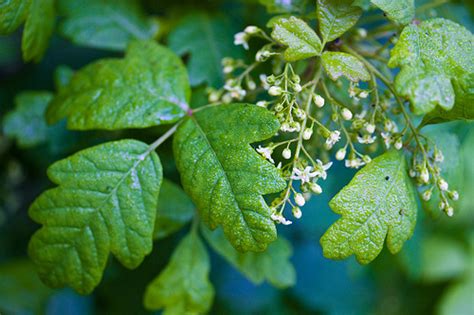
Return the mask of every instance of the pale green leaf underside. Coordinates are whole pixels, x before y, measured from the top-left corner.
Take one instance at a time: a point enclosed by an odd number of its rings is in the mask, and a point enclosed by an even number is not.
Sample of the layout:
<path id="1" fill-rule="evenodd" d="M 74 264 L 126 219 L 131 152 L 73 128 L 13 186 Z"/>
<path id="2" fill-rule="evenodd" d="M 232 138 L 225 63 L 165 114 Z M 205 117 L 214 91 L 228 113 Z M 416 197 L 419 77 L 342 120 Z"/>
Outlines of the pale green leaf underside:
<path id="1" fill-rule="evenodd" d="M 148 285 L 144 298 L 144 304 L 147 309 L 152 310 L 164 309 L 164 314 L 171 315 L 194 314 L 205 314 L 211 307 L 214 295 L 214 290 L 209 280 L 209 274 L 210 264 L 208 255 L 206 249 L 196 233 L 192 232 L 183 239 L 175 250 L 170 261 L 164 270 Z"/>
<path id="2" fill-rule="evenodd" d="M 48 127 L 44 118 L 44 113 L 48 104 L 53 97 L 53 94 L 49 92 L 24 92 L 16 96 L 15 101 L 16 105 L 14 110 L 5 115 L 3 122 L 3 131 L 5 135 L 11 138 L 15 138 L 19 146 L 26 148 L 40 144 L 44 142 L 48 139 Z"/>
<path id="3" fill-rule="evenodd" d="M 397 43 L 392 51 L 389 66 L 402 68 L 395 80 L 395 86 L 399 94 L 408 98 L 412 102 L 413 111 L 417 114 L 423 114 L 431 112 L 438 106 L 445 110 L 451 110 L 456 103 L 456 113 L 465 112 L 464 106 L 471 106 L 474 99 L 474 82 L 473 78 L 474 68 L 474 36 L 465 28 L 453 22 L 440 18 L 425 21 L 418 25 L 408 25 L 403 31 Z"/>
<path id="4" fill-rule="evenodd" d="M 49 40 L 54 30 L 55 18 L 55 4 L 54 0 L 30 0 L 31 4 L 23 32 L 22 41 L 22 47 L 23 59 L 26 61 L 30 61 L 39 62 L 48 48 Z"/>
<path id="5" fill-rule="evenodd" d="M 202 230 L 205 238 L 213 249 L 223 257 L 246 277 L 255 284 L 260 284 L 266 280 L 274 286 L 280 288 L 288 287 L 294 285 L 296 278 L 295 270 L 289 259 L 292 253 L 291 244 L 285 239 L 280 236 L 275 242 L 271 243 L 265 251 L 257 253 L 253 252 L 249 252 L 243 253 L 236 251 L 225 237 L 220 228 L 212 231 L 203 226 Z"/>
<path id="6" fill-rule="evenodd" d="M 400 251 L 405 241 L 412 236 L 416 222 L 416 215 L 417 207 L 412 185 L 406 173 L 406 162 L 403 154 L 398 151 L 389 151 L 375 159 L 356 174 L 349 184 L 342 189 L 330 202 L 330 206 L 334 212 L 343 216 L 331 226 L 321 238 L 324 256 L 333 259 L 343 259 L 354 254 L 360 263 L 367 264 L 377 257 L 383 247 L 386 238 L 388 248 L 393 254 Z"/>
<path id="7" fill-rule="evenodd" d="M 332 80 L 337 80 L 339 77 L 344 76 L 348 79 L 353 82 L 364 81 L 370 81 L 370 75 L 368 71 L 364 65 L 360 60 L 353 56 L 349 54 L 341 52 L 333 52 L 325 51 L 322 56 L 322 63 L 324 68 L 329 76 Z"/>
<path id="8" fill-rule="evenodd" d="M 191 220 L 194 214 L 195 208 L 191 200 L 181 188 L 172 182 L 165 179 L 162 184 L 159 197 L 156 217 L 154 229 L 154 238 L 159 239 L 163 238 L 175 232 Z"/>
<path id="9" fill-rule="evenodd" d="M 292 16 L 289 18 L 281 18 L 274 23 L 271 35 L 275 40 L 288 47 L 284 53 L 284 57 L 287 61 L 291 62 L 311 57 L 321 55 L 322 44 L 317 34 L 302 20 Z"/>
<path id="10" fill-rule="evenodd" d="M 140 6 L 138 1 L 122 0 L 91 0 L 81 1 L 77 3 L 67 0 L 62 2 L 65 19 L 60 26 L 60 32 L 66 37 L 77 44 L 92 47 L 122 51 L 126 49 L 131 40 L 136 39 L 143 40 L 152 39 L 158 30 L 158 23 L 147 17 Z"/>
<path id="11" fill-rule="evenodd" d="M 25 20 L 28 13 L 28 9 L 30 5 L 30 0 L 0 0 L 0 35 L 6 35 L 16 30 Z"/>
<path id="12" fill-rule="evenodd" d="M 371 0 L 371 2 L 385 12 L 388 18 L 396 23 L 404 25 L 410 23 L 413 19 L 415 15 L 415 7 L 414 0 Z"/>
<path id="13" fill-rule="evenodd" d="M 240 104 L 229 104 L 206 108 L 186 119 L 179 128 L 174 138 L 173 148 L 177 167 L 181 175 L 182 183 L 185 190 L 195 203 L 202 219 L 211 229 L 221 225 L 226 236 L 235 248 L 240 251 L 263 251 L 276 237 L 276 228 L 270 217 L 270 210 L 261 195 L 278 192 L 285 188 L 285 182 L 276 168 L 264 159 L 248 144 L 269 138 L 277 132 L 279 125 L 273 114 L 254 105 Z"/>
<path id="14" fill-rule="evenodd" d="M 220 16 L 212 16 L 202 12 L 199 12 L 186 16 L 183 19 L 169 35 L 169 47 L 179 55 L 189 54 L 187 66 L 190 78 L 191 85 L 194 86 L 204 83 L 217 88 L 223 85 L 224 76 L 222 70 L 222 66 L 221 62 L 224 57 L 232 57 L 237 58 L 241 57 L 239 49 L 235 49 L 232 40 L 235 31 L 232 29 L 231 24 L 227 18 Z"/>
<path id="15" fill-rule="evenodd" d="M 186 70 L 181 61 L 172 51 L 151 41 L 136 41 L 129 45 L 124 59 L 103 59 L 88 65 L 75 73 L 69 84 L 60 90 L 48 109 L 47 116 L 49 122 L 55 122 L 67 117 L 68 128 L 81 130 L 92 129 L 105 129 L 142 128 L 174 122 L 185 115 L 190 97 L 190 90 Z"/>
<path id="16" fill-rule="evenodd" d="M 358 7 L 352 5 L 353 0 L 318 0 L 317 7 L 317 14 L 320 32 L 324 41 L 326 42 L 334 40 L 339 37 L 356 24 L 362 13 L 362 10 Z"/>
<path id="17" fill-rule="evenodd" d="M 158 196 L 162 177 L 162 168 L 157 155 L 144 143 L 134 140 L 123 140 L 102 144 L 79 152 L 63 160 L 54 163 L 48 170 L 48 176 L 58 187 L 48 190 L 38 197 L 30 208 L 29 213 L 33 220 L 43 225 L 33 236 L 29 245 L 29 254 L 38 267 L 41 279 L 53 288 L 68 285 L 83 294 L 90 293 L 100 281 L 109 253 L 114 254 L 121 263 L 129 268 L 135 268 L 152 249 L 152 241 Z"/>

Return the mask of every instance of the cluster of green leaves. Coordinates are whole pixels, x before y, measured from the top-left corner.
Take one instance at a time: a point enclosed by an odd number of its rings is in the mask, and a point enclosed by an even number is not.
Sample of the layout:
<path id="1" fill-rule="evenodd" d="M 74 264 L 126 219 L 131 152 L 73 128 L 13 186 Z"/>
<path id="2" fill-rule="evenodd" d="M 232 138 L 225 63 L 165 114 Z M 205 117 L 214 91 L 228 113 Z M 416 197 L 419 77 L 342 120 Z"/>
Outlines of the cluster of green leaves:
<path id="1" fill-rule="evenodd" d="M 268 282 L 277 287 L 288 287 L 295 283 L 295 272 L 289 260 L 292 250 L 287 240 L 277 237 L 276 228 L 264 196 L 284 190 L 286 184 L 279 170 L 256 153 L 251 144 L 272 138 L 279 129 L 279 122 L 269 111 L 251 104 L 230 104 L 190 109 L 191 87 L 203 84 L 214 87 L 222 85 L 224 77 L 220 69 L 221 58 L 241 54 L 228 48 L 233 31 L 225 18 L 201 12 L 184 17 L 169 35 L 169 49 L 152 40 L 159 36 L 160 24 L 133 1 L 63 1 L 56 2 L 60 17 L 59 32 L 76 44 L 125 52 L 125 57 L 98 60 L 74 72 L 66 70 L 56 92 L 27 92 L 18 96 L 16 110 L 4 118 L 4 132 L 25 147 L 45 142 L 58 125 L 47 126 L 42 117 L 52 124 L 65 120 L 70 130 L 118 130 L 172 125 L 164 135 L 151 144 L 132 139 L 106 142 L 78 152 L 53 164 L 48 171 L 48 176 L 57 187 L 48 190 L 36 199 L 29 211 L 31 218 L 43 226 L 32 237 L 28 251 L 43 281 L 53 287 L 71 286 L 80 293 L 89 294 L 100 282 L 111 253 L 127 268 L 136 268 L 152 250 L 153 242 L 176 232 L 194 219 L 191 231 L 180 242 L 166 267 L 148 286 L 143 300 L 148 309 L 165 309 L 166 314 L 206 313 L 212 305 L 214 290 L 209 280 L 210 261 L 200 234 L 214 250 L 254 283 Z M 283 56 L 289 63 L 319 56 L 327 76 L 335 81 L 342 77 L 354 82 L 372 80 L 366 65 L 352 53 L 326 50 L 327 44 L 342 36 L 356 24 L 370 3 L 384 11 L 390 20 L 404 27 L 398 42 L 392 52 L 388 66 L 401 68 L 395 79 L 396 92 L 411 102 L 414 114 L 424 114 L 423 124 L 473 118 L 473 35 L 460 25 L 442 18 L 408 25 L 415 13 L 413 1 L 336 1 L 318 0 L 316 8 L 318 33 L 301 18 L 286 16 L 273 21 L 271 37 L 286 48 Z M 382 250 L 385 239 L 392 254 L 398 252 L 413 233 L 417 215 L 417 206 L 412 184 L 407 174 L 405 155 L 396 151 L 387 151 L 357 173 L 352 181 L 335 196 L 329 206 L 342 217 L 331 226 L 321 239 L 324 256 L 335 259 L 342 259 L 354 254 L 360 263 L 370 263 Z M 25 21 L 22 45 L 24 60 L 41 60 L 54 27 L 54 1 L 18 1 L 0 3 L 0 34 L 10 34 Z M 155 149 L 174 133 L 173 152 L 183 188 L 163 178 L 161 162 Z M 274 13 L 298 12 L 298 5 L 288 7 L 274 1 L 261 1 Z M 186 68 L 178 55 L 189 57 Z"/>

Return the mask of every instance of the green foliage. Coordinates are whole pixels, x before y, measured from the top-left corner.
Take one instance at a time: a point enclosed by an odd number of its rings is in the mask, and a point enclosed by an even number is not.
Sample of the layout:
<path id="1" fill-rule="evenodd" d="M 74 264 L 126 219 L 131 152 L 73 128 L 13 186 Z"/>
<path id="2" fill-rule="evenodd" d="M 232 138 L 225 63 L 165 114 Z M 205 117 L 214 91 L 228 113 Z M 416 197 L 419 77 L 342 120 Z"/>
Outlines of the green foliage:
<path id="1" fill-rule="evenodd" d="M 0 35 L 6 35 L 15 31 L 25 20 L 28 14 L 29 7 L 32 0 L 12 0 L 8 1 L 4 1 L 0 2 Z"/>
<path id="2" fill-rule="evenodd" d="M 294 12 L 298 11 L 302 4 L 303 4 L 308 0 L 295 0 L 291 1 L 279 0 L 258 0 L 261 4 L 265 6 L 268 12 L 273 14 L 282 13 Z"/>
<path id="3" fill-rule="evenodd" d="M 388 18 L 396 23 L 404 25 L 410 23 L 413 19 L 415 15 L 415 7 L 414 0 L 399 0 L 395 1 L 389 0 L 371 0 L 371 2 L 378 7 L 383 11 L 384 11 Z"/>
<path id="4" fill-rule="evenodd" d="M 152 238 L 156 212 L 158 195 L 162 177 L 161 165 L 157 155 L 144 143 L 133 140 L 123 140 L 102 144 L 79 152 L 68 158 L 55 163 L 48 170 L 48 176 L 58 187 L 48 190 L 35 200 L 30 209 L 30 217 L 44 226 L 32 236 L 29 248 L 30 256 L 37 265 L 41 279 L 54 288 L 69 285 L 81 293 L 90 293 L 100 280 L 110 252 L 114 254 L 122 264 L 129 268 L 136 268 L 152 248 Z"/>
<path id="5" fill-rule="evenodd" d="M 327 73 L 332 80 L 336 81 L 339 77 L 344 76 L 348 79 L 353 82 L 366 81 L 370 81 L 370 75 L 363 63 L 355 57 L 349 54 L 341 52 L 324 52 L 322 55 L 322 63 Z"/>
<path id="6" fill-rule="evenodd" d="M 400 38 L 392 51 L 389 66 L 402 68 L 395 80 L 395 86 L 398 92 L 409 99 L 413 106 L 413 111 L 417 114 L 429 113 L 438 106 L 445 110 L 451 110 L 456 103 L 456 111 L 453 115 L 468 118 L 470 110 L 474 97 L 472 90 L 474 86 L 473 74 L 474 70 L 474 36 L 465 28 L 453 22 L 440 18 L 425 21 L 418 25 L 409 25 L 403 31 Z"/>
<path id="7" fill-rule="evenodd" d="M 223 257 L 251 281 L 256 284 L 259 284 L 266 280 L 277 288 L 284 288 L 294 285 L 296 280 L 294 267 L 289 260 L 292 253 L 292 248 L 290 243 L 285 239 L 280 237 L 274 242 L 269 245 L 266 251 L 260 253 L 250 252 L 243 253 L 235 250 L 223 234 L 221 229 L 217 229 L 213 232 L 203 226 L 202 230 L 205 238 L 213 249 Z"/>
<path id="8" fill-rule="evenodd" d="M 24 148 L 34 146 L 42 143 L 48 140 L 49 133 L 55 128 L 48 127 L 44 119 L 44 114 L 47 106 L 53 97 L 53 94 L 49 92 L 24 92 L 16 96 L 15 102 L 16 104 L 15 110 L 4 116 L 3 123 L 3 131 L 5 135 L 11 138 L 15 138 L 19 146 Z"/>
<path id="9" fill-rule="evenodd" d="M 168 49 L 150 41 L 135 41 L 128 47 L 125 59 L 104 59 L 93 63 L 76 72 L 68 85 L 60 89 L 47 111 L 48 122 L 53 123 L 67 117 L 69 129 L 108 129 L 141 128 L 174 122 L 185 115 L 190 97 L 190 90 L 186 71 L 180 60 Z"/>
<path id="10" fill-rule="evenodd" d="M 284 56 L 287 61 L 295 61 L 311 57 L 320 55 L 323 47 L 321 41 L 316 33 L 302 20 L 293 16 L 289 18 L 282 18 L 275 21 L 271 35 L 275 40 L 288 47 L 285 51 Z"/>
<path id="11" fill-rule="evenodd" d="M 375 159 L 356 174 L 349 184 L 340 191 L 330 202 L 331 209 L 343 216 L 328 229 L 321 239 L 324 255 L 329 258 L 336 259 L 342 259 L 354 254 L 360 263 L 367 264 L 377 257 L 382 249 L 385 238 L 387 238 L 387 245 L 392 254 L 400 251 L 405 241 L 410 238 L 413 233 L 416 221 L 416 203 L 413 191 L 407 175 L 405 157 L 397 151 L 389 151 Z"/>
<path id="12" fill-rule="evenodd" d="M 144 299 L 145 307 L 150 310 L 155 310 L 164 309 L 164 314 L 169 315 L 192 314 L 204 314 L 210 309 L 214 295 L 214 290 L 208 278 L 209 274 L 210 264 L 206 249 L 195 231 L 193 231 L 183 239 L 175 250 L 167 266 L 147 287 Z"/>
<path id="13" fill-rule="evenodd" d="M 169 47 L 179 55 L 189 54 L 189 58 L 187 66 L 191 85 L 194 86 L 204 83 L 214 87 L 218 87 L 222 86 L 224 77 L 221 62 L 224 57 L 241 57 L 238 50 L 234 49 L 232 43 L 232 39 L 235 32 L 227 19 L 222 16 L 212 16 L 203 12 L 197 12 L 183 18 L 169 35 Z"/>
<path id="14" fill-rule="evenodd" d="M 159 239 L 163 238 L 175 232 L 191 220 L 194 214 L 194 206 L 192 202 L 182 189 L 177 185 L 168 180 L 164 179 L 160 191 L 154 229 L 154 238 Z"/>
<path id="15" fill-rule="evenodd" d="M 249 144 L 266 139 L 274 135 L 279 128 L 279 124 L 272 114 L 265 110 L 252 105 L 242 104 L 229 104 L 202 109 L 196 112 L 181 124 L 174 138 L 173 148 L 177 167 L 180 173 L 183 186 L 196 205 L 204 222 L 212 229 L 222 226 L 225 235 L 235 248 L 240 251 L 263 251 L 268 244 L 276 239 L 276 228 L 270 217 L 270 210 L 264 201 L 262 195 L 281 191 L 286 185 L 275 167 L 260 157 Z"/>
<path id="16" fill-rule="evenodd" d="M 22 43 L 23 59 L 26 61 L 32 61 L 39 62 L 42 58 L 48 46 L 50 38 L 53 32 L 55 21 L 55 4 L 54 0 L 30 0 L 31 4 L 23 32 Z"/>
<path id="17" fill-rule="evenodd" d="M 353 0 L 318 0 L 317 9 L 317 15 L 319 23 L 319 28 L 324 42 L 329 42 L 339 37 L 356 24 L 362 13 L 362 10 L 352 4 Z"/>
<path id="18" fill-rule="evenodd" d="M 61 12 L 64 16 L 64 19 L 60 25 L 59 31 L 67 38 L 76 44 L 90 47 L 122 51 L 125 50 L 129 42 L 134 39 L 141 40 L 152 39 L 157 34 L 159 27 L 157 21 L 146 16 L 141 7 L 139 1 L 133 0 L 87 0 L 75 1 L 61 0 L 60 5 Z"/>

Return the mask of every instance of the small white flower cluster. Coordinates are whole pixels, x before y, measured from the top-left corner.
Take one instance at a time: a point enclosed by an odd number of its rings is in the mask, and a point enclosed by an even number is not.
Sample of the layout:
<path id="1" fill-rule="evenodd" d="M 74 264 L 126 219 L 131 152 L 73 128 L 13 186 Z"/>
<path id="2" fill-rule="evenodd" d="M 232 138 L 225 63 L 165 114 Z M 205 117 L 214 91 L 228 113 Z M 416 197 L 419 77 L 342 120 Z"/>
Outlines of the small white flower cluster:
<path id="1" fill-rule="evenodd" d="M 413 159 L 413 166 L 409 171 L 409 175 L 414 178 L 419 186 L 428 186 L 421 194 L 422 199 L 425 201 L 431 200 L 435 186 L 438 190 L 440 199 L 439 206 L 440 210 L 444 211 L 450 217 L 454 215 L 454 209 L 450 204 L 449 200 L 456 201 L 459 199 L 459 193 L 455 190 L 449 190 L 449 184 L 441 175 L 441 169 L 440 164 L 444 161 L 444 157 L 441 151 L 435 146 L 433 151 L 426 159 L 422 156 L 417 159 L 416 154 Z"/>
<path id="2" fill-rule="evenodd" d="M 259 28 L 255 26 L 247 26 L 244 30 L 243 32 L 240 32 L 234 35 L 234 45 L 241 45 L 247 50 L 249 49 L 248 42 L 251 37 L 256 35 L 263 31 Z"/>

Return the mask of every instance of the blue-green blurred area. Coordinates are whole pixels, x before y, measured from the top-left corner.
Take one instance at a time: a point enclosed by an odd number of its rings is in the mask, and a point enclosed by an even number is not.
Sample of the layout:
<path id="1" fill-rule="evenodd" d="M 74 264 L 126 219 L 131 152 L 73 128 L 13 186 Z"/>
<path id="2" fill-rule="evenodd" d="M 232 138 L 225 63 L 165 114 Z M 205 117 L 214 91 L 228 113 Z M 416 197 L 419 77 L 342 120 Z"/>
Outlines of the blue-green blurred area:
<path id="1" fill-rule="evenodd" d="M 279 226 L 279 232 L 289 240 L 293 247 L 292 261 L 298 274 L 295 286 L 284 290 L 274 288 L 268 284 L 254 285 L 209 248 L 212 266 L 210 277 L 217 293 L 211 314 L 299 314 L 331 314 L 338 315 L 361 314 L 400 315 L 413 314 L 474 315 L 474 124 L 455 122 L 447 124 L 435 125 L 423 129 L 444 152 L 446 159 L 443 174 L 460 194 L 460 199 L 455 206 L 455 218 L 448 218 L 439 212 L 436 202 L 420 205 L 418 221 L 414 236 L 397 256 L 385 250 L 371 265 L 361 266 L 352 258 L 345 261 L 332 261 L 323 257 L 319 239 L 324 232 L 338 217 L 329 209 L 328 202 L 355 174 L 340 163 L 334 164 L 323 187 L 324 194 L 312 198 L 303 209 L 303 217 L 289 226 Z M 52 162 L 88 146 L 111 139 L 133 137 L 150 142 L 163 132 L 161 128 L 111 132 L 73 132 L 60 125 L 48 131 L 46 138 L 35 146 L 25 148 L 0 132 L 0 315 L 33 314 L 62 315 L 79 314 L 148 314 L 142 303 L 146 285 L 164 268 L 177 244 L 189 227 L 174 235 L 156 242 L 152 254 L 135 270 L 127 270 L 111 257 L 101 283 L 91 296 L 81 296 L 67 288 L 53 290 L 42 284 L 27 256 L 27 245 L 30 237 L 38 227 L 28 218 L 27 211 L 29 205 L 40 192 L 51 186 L 46 177 L 46 168 Z M 46 55 L 39 64 L 24 64 L 21 59 L 21 29 L 12 35 L 0 37 L 0 120 L 13 109 L 15 96 L 25 91 L 55 91 L 55 71 L 61 64 L 75 70 L 98 58 L 120 56 L 120 53 L 77 46 L 55 34 Z M 267 14 L 257 0 L 235 1 L 206 1 L 199 4 L 201 10 L 224 13 L 236 23 L 237 29 L 249 24 L 265 25 Z M 439 15 L 455 20 L 473 31 L 472 4 L 468 1 L 461 1 L 424 11 L 420 18 Z M 142 2 L 146 10 L 165 19 L 194 10 L 196 1 L 150 1 Z M 172 157 L 170 144 L 166 143 L 159 151 L 166 178 L 179 182 Z M 201 103 L 203 87 L 199 87 L 193 101 Z M 437 1 L 417 1 L 417 5 L 426 5 Z M 168 20 L 165 27 L 172 29 L 174 24 Z"/>

